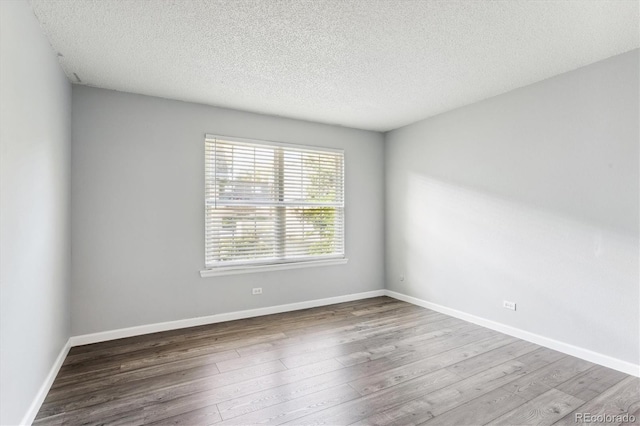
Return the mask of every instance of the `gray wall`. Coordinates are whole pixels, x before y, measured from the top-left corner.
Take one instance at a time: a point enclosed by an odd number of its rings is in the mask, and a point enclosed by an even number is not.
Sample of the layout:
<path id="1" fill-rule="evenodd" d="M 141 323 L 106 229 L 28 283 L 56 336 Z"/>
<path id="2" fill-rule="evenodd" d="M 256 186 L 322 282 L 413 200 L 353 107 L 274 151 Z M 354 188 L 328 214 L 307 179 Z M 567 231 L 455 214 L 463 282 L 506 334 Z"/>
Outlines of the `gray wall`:
<path id="1" fill-rule="evenodd" d="M 163 99 L 86 87 L 73 86 L 72 149 L 72 280 L 73 286 L 72 311 L 74 335 L 275 305 L 381 289 L 384 281 L 384 196 L 383 135 L 375 133 Z M 346 251 L 349 262 L 343 265 L 207 278 L 199 277 L 204 263 L 204 137 L 205 133 L 341 148 L 345 149 L 346 169 Z M 252 286 L 263 287 L 262 296 L 251 296 Z"/>
<path id="2" fill-rule="evenodd" d="M 21 421 L 70 335 L 69 287 L 70 254 L 69 209 L 71 86 L 64 75 L 50 46 L 28 4 L 23 1 L 1 1 L 0 7 L 0 338 L 0 424 L 15 424 Z"/>
<path id="3" fill-rule="evenodd" d="M 639 217 L 639 55 L 637 50 L 387 133 L 386 144 L 386 218 L 387 288 L 393 290 L 634 363 L 639 361 L 638 221 Z M 514 312 L 501 308 L 502 300 L 516 301 L 518 310 Z"/>

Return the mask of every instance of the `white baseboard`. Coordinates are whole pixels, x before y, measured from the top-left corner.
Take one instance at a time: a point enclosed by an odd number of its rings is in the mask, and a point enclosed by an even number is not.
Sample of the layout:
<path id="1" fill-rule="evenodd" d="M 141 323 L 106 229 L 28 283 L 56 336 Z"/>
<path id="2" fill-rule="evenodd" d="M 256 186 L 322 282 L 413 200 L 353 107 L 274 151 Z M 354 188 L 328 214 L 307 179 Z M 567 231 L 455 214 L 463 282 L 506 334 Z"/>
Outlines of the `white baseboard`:
<path id="1" fill-rule="evenodd" d="M 533 333 L 514 327 L 480 317 L 417 298 L 393 291 L 389 290 L 384 290 L 385 294 L 390 297 L 432 310 L 454 317 L 530 342 L 588 361 L 635 376 L 640 378 L 640 365 L 625 361 L 606 355 Z"/>
<path id="2" fill-rule="evenodd" d="M 61 350 L 44 381 L 37 393 L 36 396 L 29 407 L 20 424 L 21 425 L 31 425 L 35 418 L 54 381 L 71 347 L 70 338 Z"/>
<path id="3" fill-rule="evenodd" d="M 285 312 L 293 311 L 328 305 L 381 296 L 385 296 L 385 289 L 371 291 L 294 303 L 254 309 L 218 314 L 208 316 L 158 323 L 138 326 L 95 333 L 70 337 L 70 342 L 72 347 L 123 338 L 158 332 L 242 319 Z"/>

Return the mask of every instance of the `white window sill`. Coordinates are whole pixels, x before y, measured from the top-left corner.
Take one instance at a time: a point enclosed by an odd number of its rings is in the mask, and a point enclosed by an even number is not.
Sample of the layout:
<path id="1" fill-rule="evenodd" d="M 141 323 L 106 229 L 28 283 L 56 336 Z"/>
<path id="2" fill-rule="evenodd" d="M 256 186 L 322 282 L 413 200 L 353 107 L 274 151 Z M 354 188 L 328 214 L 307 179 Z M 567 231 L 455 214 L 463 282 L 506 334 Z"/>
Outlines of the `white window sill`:
<path id="1" fill-rule="evenodd" d="M 253 266 L 249 265 L 230 266 L 211 269 L 201 270 L 200 275 L 204 278 L 209 277 L 240 274 L 249 273 L 254 273 L 292 269 L 336 265 L 345 264 L 349 261 L 346 257 L 339 259 L 332 259 L 298 262 L 264 265 L 257 265 Z"/>

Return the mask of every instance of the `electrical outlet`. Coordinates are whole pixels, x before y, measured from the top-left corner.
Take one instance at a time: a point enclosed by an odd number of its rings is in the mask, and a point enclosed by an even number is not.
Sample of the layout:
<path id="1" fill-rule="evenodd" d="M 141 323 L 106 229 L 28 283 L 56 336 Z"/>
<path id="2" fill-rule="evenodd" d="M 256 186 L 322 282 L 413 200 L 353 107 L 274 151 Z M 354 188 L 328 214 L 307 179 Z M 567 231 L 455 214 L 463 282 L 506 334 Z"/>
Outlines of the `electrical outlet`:
<path id="1" fill-rule="evenodd" d="M 516 304 L 515 302 L 505 301 L 507 300 L 503 301 L 503 308 L 511 310 L 516 311 Z"/>
<path id="2" fill-rule="evenodd" d="M 399 278 L 401 282 L 405 280 L 405 276 L 404 275 L 400 275 L 400 276 Z"/>
<path id="3" fill-rule="evenodd" d="M 252 294 L 254 295 L 258 295 L 262 294 L 262 288 L 253 288 L 252 290 Z"/>

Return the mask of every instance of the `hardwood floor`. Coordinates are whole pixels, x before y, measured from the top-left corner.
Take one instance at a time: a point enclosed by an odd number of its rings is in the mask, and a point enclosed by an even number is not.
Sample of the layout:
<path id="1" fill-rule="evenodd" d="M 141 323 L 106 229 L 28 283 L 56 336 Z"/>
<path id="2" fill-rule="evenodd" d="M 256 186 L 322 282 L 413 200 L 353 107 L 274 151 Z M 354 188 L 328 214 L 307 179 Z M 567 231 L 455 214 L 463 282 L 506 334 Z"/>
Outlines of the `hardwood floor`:
<path id="1" fill-rule="evenodd" d="M 146 335 L 72 348 L 37 416 L 35 425 L 208 425 L 292 424 L 365 425 L 473 425 L 575 424 L 575 413 L 606 414 L 633 414 L 640 419 L 640 379 L 447 316 L 386 297 L 381 297 L 300 311 Z"/>

